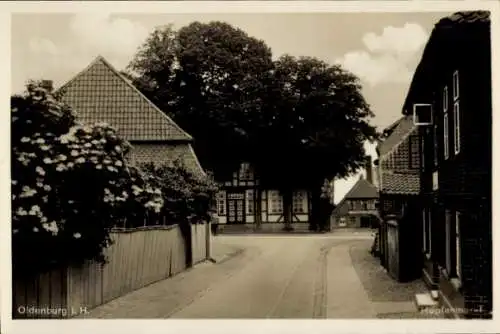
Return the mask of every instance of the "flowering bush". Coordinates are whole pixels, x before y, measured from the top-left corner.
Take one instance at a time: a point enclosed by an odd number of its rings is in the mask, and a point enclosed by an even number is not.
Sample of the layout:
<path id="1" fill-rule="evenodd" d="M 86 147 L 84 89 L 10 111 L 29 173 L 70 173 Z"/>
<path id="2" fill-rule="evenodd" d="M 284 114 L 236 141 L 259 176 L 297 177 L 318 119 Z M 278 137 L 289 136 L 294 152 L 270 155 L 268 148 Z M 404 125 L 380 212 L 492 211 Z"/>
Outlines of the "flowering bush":
<path id="1" fill-rule="evenodd" d="M 219 187 L 210 176 L 206 176 L 196 175 L 188 171 L 180 160 L 175 160 L 171 166 L 157 166 L 153 164 L 143 164 L 142 169 L 154 176 L 161 187 L 161 191 L 163 195 L 164 203 L 162 214 L 168 222 L 182 224 L 197 224 L 206 222 L 210 220 L 210 212 L 214 204 L 214 197 Z"/>
<path id="2" fill-rule="evenodd" d="M 81 263 L 86 260 L 104 261 L 103 249 L 110 244 L 109 229 L 118 222 L 143 215 L 149 211 L 160 212 L 163 204 L 161 190 L 152 186 L 149 178 L 136 169 L 128 166 L 124 158 L 130 147 L 128 143 L 119 137 L 114 129 L 106 124 L 85 125 L 76 122 L 75 115 L 69 107 L 59 102 L 58 98 L 35 83 L 30 83 L 24 95 L 11 97 L 12 193 L 12 222 L 13 264 L 14 270 L 29 270 L 37 272 L 53 266 Z"/>

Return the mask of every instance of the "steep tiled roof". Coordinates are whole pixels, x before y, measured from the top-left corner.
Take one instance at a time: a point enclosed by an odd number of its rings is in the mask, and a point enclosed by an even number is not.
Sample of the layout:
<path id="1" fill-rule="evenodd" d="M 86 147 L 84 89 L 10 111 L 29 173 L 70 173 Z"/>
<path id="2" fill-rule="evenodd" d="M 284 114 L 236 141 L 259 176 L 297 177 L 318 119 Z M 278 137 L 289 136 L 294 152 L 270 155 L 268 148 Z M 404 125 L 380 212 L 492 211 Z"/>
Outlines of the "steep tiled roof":
<path id="1" fill-rule="evenodd" d="M 63 94 L 62 100 L 73 108 L 77 113 L 79 120 L 86 123 L 105 122 L 116 128 L 119 133 L 126 139 L 132 142 L 137 141 L 191 141 L 192 137 L 183 130 L 171 119 L 160 110 L 102 57 L 98 56 L 90 65 L 59 89 Z"/>
<path id="2" fill-rule="evenodd" d="M 391 151 L 394 147 L 398 145 L 410 134 L 418 127 L 413 123 L 413 115 L 407 115 L 400 118 L 396 125 L 391 125 L 391 127 L 387 129 L 389 134 L 387 138 L 380 142 L 378 146 L 379 155 L 382 156 Z"/>
<path id="3" fill-rule="evenodd" d="M 388 194 L 402 194 L 415 195 L 419 193 L 420 189 L 420 179 L 418 174 L 414 173 L 413 174 L 407 173 L 395 173 L 388 171 L 383 172 L 381 177 L 382 181 L 381 188 L 381 192 Z"/>
<path id="4" fill-rule="evenodd" d="M 432 81 L 435 74 L 435 67 L 439 68 L 440 64 L 433 64 L 437 56 L 442 55 L 444 50 L 439 46 L 443 44 L 443 38 L 450 38 L 449 34 L 443 34 L 444 31 L 456 30 L 456 39 L 460 41 L 461 28 L 467 29 L 477 27 L 488 27 L 490 24 L 490 11 L 462 11 L 443 18 L 437 23 L 436 23 L 426 44 L 420 61 L 414 73 L 403 107 L 402 114 L 409 114 L 412 112 L 408 106 L 416 95 L 421 99 L 430 99 L 432 94 L 430 85 L 420 83 Z M 480 31 L 481 35 L 487 31 Z M 443 57 L 445 62 L 448 57 Z"/>
<path id="5" fill-rule="evenodd" d="M 367 198 L 378 198 L 378 191 L 376 187 L 365 179 L 364 178 L 360 178 L 347 194 L 344 197 L 344 199 Z"/>
<path id="6" fill-rule="evenodd" d="M 435 25 L 439 27 L 452 24 L 461 24 L 468 23 L 466 24 L 475 23 L 485 23 L 490 21 L 490 11 L 463 11 L 461 12 L 457 12 L 451 15 L 440 20 L 440 21 Z"/>

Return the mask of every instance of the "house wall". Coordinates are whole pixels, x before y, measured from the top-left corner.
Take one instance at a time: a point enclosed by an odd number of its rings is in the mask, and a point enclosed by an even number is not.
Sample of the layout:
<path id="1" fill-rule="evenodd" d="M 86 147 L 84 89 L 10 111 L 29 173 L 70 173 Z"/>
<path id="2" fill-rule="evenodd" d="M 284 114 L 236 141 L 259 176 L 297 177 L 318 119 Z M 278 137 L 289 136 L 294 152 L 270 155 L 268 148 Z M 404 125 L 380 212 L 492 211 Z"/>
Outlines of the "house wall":
<path id="1" fill-rule="evenodd" d="M 245 219 L 244 223 L 256 224 L 256 216 L 260 214 L 262 223 L 284 223 L 283 210 L 283 198 L 279 191 L 274 189 L 265 190 L 258 190 L 254 188 L 250 189 L 230 187 L 226 187 L 217 194 L 217 203 L 219 224 L 228 224 L 227 203 L 228 199 L 227 194 L 233 192 L 239 192 L 244 194 L 245 212 Z M 307 223 L 309 219 L 309 192 L 305 190 L 297 190 L 293 192 L 292 218 L 294 223 Z M 260 191 L 261 197 L 261 212 L 257 212 L 255 193 Z"/>
<path id="2" fill-rule="evenodd" d="M 177 159 L 180 159 L 186 166 L 191 171 L 196 174 L 204 173 L 199 163 L 195 153 L 190 144 L 181 142 L 177 143 L 162 142 L 160 143 L 132 142 L 132 148 L 127 158 L 134 164 L 139 164 L 152 162 L 158 165 L 169 165 Z"/>
<path id="3" fill-rule="evenodd" d="M 488 33 L 482 29 L 475 32 L 467 31 L 457 32 L 441 44 L 442 54 L 439 60 L 441 65 L 440 70 L 433 73 L 432 82 L 435 95 L 434 109 L 435 139 L 433 127 L 419 129 L 424 141 L 424 168 L 422 174 L 422 201 L 431 211 L 432 223 L 431 237 L 432 247 L 430 259 L 425 259 L 425 276 L 434 277 L 434 285 L 440 289 L 442 302 L 452 307 L 465 307 L 472 313 L 486 313 L 491 307 L 492 264 L 491 245 L 491 120 L 492 115 L 491 100 L 491 61 Z M 461 290 L 454 287 L 446 271 L 446 248 L 447 236 L 445 222 L 445 213 L 448 209 L 453 217 L 458 210 L 461 214 L 459 229 L 460 236 Z M 460 138 L 460 151 L 456 156 L 454 150 L 453 95 L 453 74 L 457 69 L 459 74 Z M 448 85 L 449 159 L 444 159 L 444 132 L 443 89 Z M 454 243 L 454 235 L 455 219 L 450 220 L 450 242 Z M 437 165 L 434 160 L 435 156 L 437 152 Z M 477 312 L 480 308 L 484 312 Z"/>

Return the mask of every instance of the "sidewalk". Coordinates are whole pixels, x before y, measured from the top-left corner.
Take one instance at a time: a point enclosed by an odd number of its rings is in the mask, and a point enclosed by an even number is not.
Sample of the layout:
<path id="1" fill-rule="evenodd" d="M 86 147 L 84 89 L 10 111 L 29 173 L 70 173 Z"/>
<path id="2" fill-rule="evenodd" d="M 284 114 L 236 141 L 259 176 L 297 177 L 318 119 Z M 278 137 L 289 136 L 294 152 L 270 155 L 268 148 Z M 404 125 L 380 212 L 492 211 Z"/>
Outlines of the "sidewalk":
<path id="1" fill-rule="evenodd" d="M 208 261 L 199 264 L 177 275 L 152 284 L 111 301 L 92 310 L 87 314 L 76 318 L 96 319 L 97 318 L 118 319 L 131 318 L 140 319 L 167 318 L 178 310 L 188 305 L 209 289 L 214 282 L 219 282 L 230 273 L 234 271 L 237 266 L 241 265 L 242 261 L 227 261 L 232 258 L 247 255 L 245 249 L 219 242 L 213 242 L 212 257 L 218 262 L 214 263 Z"/>
<path id="2" fill-rule="evenodd" d="M 417 280 L 406 283 L 401 283 L 393 280 L 380 264 L 379 259 L 372 256 L 369 251 L 372 242 L 366 242 L 360 241 L 351 245 L 349 249 L 349 255 L 352 265 L 352 270 L 356 273 L 357 281 L 364 291 L 369 306 L 362 303 L 367 315 L 382 319 L 424 319 L 443 318 L 437 315 L 429 313 L 419 312 L 416 305 L 415 298 L 415 294 L 429 291 L 422 280 Z"/>

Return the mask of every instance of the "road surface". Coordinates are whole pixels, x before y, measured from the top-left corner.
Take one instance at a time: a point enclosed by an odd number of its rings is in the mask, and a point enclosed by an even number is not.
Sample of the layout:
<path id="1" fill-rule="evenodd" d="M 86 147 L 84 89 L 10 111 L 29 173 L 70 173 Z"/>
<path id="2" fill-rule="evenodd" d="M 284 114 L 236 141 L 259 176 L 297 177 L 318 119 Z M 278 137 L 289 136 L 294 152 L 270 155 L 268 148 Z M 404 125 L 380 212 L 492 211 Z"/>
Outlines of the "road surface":
<path id="1" fill-rule="evenodd" d="M 219 246 L 236 247 L 245 250 L 238 255 L 216 264 L 203 264 L 187 272 L 137 291 L 97 308 L 90 313 L 90 318 L 243 318 L 249 319 L 266 318 L 360 318 L 401 317 L 416 317 L 416 309 L 413 299 L 414 294 L 424 289 L 420 282 L 402 285 L 391 280 L 369 253 L 372 240 L 370 232 L 350 233 L 340 234 L 306 235 L 293 236 L 285 235 L 257 236 L 253 235 L 235 236 L 216 236 L 215 243 Z"/>

